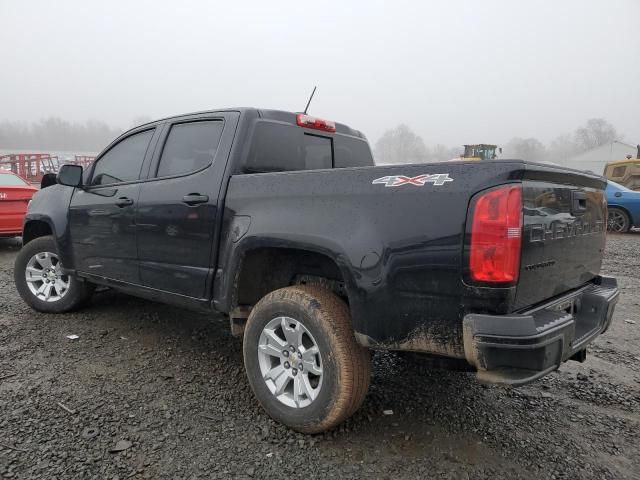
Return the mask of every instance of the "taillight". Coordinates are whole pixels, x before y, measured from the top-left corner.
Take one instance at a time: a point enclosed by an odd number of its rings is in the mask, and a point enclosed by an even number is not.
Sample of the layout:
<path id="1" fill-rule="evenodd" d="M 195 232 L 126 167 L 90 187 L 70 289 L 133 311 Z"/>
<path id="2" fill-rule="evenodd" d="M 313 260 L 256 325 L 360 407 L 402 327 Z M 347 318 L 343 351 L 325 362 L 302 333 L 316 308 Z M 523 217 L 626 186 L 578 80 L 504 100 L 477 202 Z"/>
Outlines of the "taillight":
<path id="1" fill-rule="evenodd" d="M 336 132 L 336 126 L 334 122 L 317 118 L 304 114 L 297 114 L 297 125 L 301 127 L 320 130 L 328 132 Z"/>
<path id="2" fill-rule="evenodd" d="M 477 281 L 497 283 L 514 282 L 518 279 L 520 264 L 522 221 L 522 188 L 518 185 L 509 185 L 488 191 L 477 198 L 473 212 L 470 252 L 470 270 L 471 278 Z"/>

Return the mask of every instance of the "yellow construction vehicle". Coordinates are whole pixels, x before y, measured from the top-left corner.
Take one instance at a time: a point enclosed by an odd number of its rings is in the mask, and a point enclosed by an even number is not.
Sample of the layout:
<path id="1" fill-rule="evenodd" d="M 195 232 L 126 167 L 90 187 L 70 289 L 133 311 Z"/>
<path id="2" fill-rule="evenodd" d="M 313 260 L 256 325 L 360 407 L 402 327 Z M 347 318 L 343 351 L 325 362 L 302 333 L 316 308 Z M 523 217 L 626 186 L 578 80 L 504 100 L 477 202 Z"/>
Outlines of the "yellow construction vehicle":
<path id="1" fill-rule="evenodd" d="M 631 155 L 627 155 L 626 159 L 624 160 L 613 161 L 606 164 L 603 174 L 606 178 L 626 187 L 632 190 L 640 191 L 640 145 L 638 145 L 636 159 L 633 159 Z"/>
<path id="2" fill-rule="evenodd" d="M 465 160 L 489 160 L 497 158 L 496 151 L 498 145 L 484 144 L 477 144 L 473 145 L 464 145 L 464 153 L 460 157 Z M 499 153 L 502 153 L 502 148 L 499 148 Z"/>

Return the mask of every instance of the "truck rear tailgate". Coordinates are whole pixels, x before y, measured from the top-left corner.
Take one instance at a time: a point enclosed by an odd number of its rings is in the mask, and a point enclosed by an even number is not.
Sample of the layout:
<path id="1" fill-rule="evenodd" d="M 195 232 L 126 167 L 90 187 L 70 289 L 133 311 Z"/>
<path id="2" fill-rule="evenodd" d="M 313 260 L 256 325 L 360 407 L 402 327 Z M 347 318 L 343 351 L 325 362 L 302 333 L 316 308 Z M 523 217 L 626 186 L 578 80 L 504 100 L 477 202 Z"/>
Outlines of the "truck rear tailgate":
<path id="1" fill-rule="evenodd" d="M 520 273 L 513 310 L 519 310 L 581 286 L 599 274 L 605 245 L 606 223 L 606 198 L 604 192 L 607 183 L 600 177 L 575 171 L 528 165 L 523 180 L 523 228 Z"/>

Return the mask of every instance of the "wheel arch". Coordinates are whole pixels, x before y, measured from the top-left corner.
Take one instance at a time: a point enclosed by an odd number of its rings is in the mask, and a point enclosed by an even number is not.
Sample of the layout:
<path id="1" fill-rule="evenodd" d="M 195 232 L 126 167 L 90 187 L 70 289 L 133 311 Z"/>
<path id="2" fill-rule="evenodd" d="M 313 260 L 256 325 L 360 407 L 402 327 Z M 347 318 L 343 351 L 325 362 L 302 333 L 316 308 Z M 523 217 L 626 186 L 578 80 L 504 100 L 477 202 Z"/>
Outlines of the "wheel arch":
<path id="1" fill-rule="evenodd" d="M 313 281 L 323 279 L 342 284 L 342 286 L 333 284 L 330 289 L 348 301 L 349 296 L 346 284 L 349 276 L 334 257 L 326 252 L 299 246 L 284 246 L 264 245 L 246 249 L 237 257 L 237 265 L 231 298 L 231 305 L 254 304 L 268 293 L 276 289 L 295 284 L 321 283 Z"/>
<path id="2" fill-rule="evenodd" d="M 233 334 L 242 333 L 242 324 L 247 317 L 252 307 L 263 297 L 272 291 L 293 285 L 319 285 L 332 291 L 345 300 L 348 306 L 350 298 L 354 295 L 354 285 L 353 278 L 347 266 L 340 261 L 340 256 L 319 248 L 315 248 L 305 245 L 261 242 L 257 244 L 248 242 L 235 248 L 226 282 L 219 282 L 227 285 L 225 291 L 216 303 L 216 308 L 230 314 Z M 240 328 L 234 328 L 234 320 Z"/>
<path id="3" fill-rule="evenodd" d="M 51 217 L 41 215 L 28 215 L 23 228 L 23 246 L 38 238 L 49 235 L 52 236 L 58 251 L 58 254 L 64 266 L 63 269 L 70 273 L 74 273 L 75 269 L 72 255 L 67 233 L 64 228 L 66 225 L 57 225 L 63 229 L 56 228 L 56 224 Z"/>
<path id="4" fill-rule="evenodd" d="M 49 219 L 43 218 L 29 220 L 24 224 L 22 237 L 24 245 L 37 238 L 49 235 L 53 236 L 57 243 L 54 225 Z"/>

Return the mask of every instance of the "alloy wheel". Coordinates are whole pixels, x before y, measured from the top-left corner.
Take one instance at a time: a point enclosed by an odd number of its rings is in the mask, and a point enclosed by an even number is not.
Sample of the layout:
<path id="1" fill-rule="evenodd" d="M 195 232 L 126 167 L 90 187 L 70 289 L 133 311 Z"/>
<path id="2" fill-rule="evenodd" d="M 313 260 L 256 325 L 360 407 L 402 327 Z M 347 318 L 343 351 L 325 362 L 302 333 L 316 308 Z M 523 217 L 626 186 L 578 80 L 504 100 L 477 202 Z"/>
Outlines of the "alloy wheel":
<path id="1" fill-rule="evenodd" d="M 607 226 L 609 231 L 616 232 L 625 232 L 628 228 L 627 222 L 628 222 L 626 215 L 622 211 L 611 209 L 608 213 L 608 221 Z"/>
<path id="2" fill-rule="evenodd" d="M 25 271 L 25 278 L 29 289 L 34 296 L 40 300 L 47 302 L 55 302 L 60 300 L 69 292 L 70 280 L 69 276 L 62 273 L 61 265 L 58 257 L 55 253 L 49 252 L 41 252 L 32 256 L 28 262 Z"/>
<path id="3" fill-rule="evenodd" d="M 317 343 L 307 328 L 299 321 L 290 317 L 282 316 L 273 319 L 266 324 L 261 333 L 258 346 L 258 359 L 262 377 L 270 391 L 281 403 L 294 408 L 301 408 L 309 406 L 317 397 L 320 391 L 322 384 L 323 371 L 321 354 Z"/>

